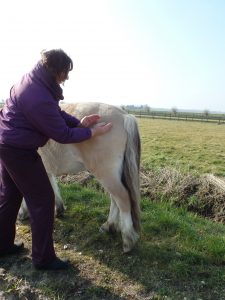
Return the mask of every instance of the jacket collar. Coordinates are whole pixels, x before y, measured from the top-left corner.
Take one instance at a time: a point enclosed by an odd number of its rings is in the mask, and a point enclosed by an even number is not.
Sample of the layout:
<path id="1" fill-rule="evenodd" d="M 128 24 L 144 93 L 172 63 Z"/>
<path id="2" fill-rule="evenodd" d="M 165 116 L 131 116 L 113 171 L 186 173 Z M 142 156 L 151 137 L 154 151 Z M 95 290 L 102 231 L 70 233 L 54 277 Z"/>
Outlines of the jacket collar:
<path id="1" fill-rule="evenodd" d="M 35 78 L 34 79 L 39 81 L 46 86 L 46 87 L 57 101 L 62 100 L 64 99 L 63 95 L 63 91 L 59 84 L 58 84 L 47 69 L 42 63 L 43 62 L 39 61 L 34 68 L 30 73 L 31 77 Z"/>

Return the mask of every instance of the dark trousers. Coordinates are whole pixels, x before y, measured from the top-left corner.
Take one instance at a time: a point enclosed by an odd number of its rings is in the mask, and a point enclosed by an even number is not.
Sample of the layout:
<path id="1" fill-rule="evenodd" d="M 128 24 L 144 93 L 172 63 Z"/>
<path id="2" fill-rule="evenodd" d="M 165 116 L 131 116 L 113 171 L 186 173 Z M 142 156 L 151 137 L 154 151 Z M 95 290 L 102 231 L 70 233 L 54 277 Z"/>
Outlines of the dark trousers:
<path id="1" fill-rule="evenodd" d="M 32 259 L 34 264 L 44 264 L 53 261 L 56 257 L 53 244 L 53 238 L 54 208 L 55 200 L 54 193 L 42 161 L 36 150 L 26 150 L 4 145 L 0 145 L 0 250 L 6 250 L 14 244 L 15 234 L 16 233 L 15 226 L 18 213 L 23 197 L 24 197 L 29 211 L 32 235 Z"/>

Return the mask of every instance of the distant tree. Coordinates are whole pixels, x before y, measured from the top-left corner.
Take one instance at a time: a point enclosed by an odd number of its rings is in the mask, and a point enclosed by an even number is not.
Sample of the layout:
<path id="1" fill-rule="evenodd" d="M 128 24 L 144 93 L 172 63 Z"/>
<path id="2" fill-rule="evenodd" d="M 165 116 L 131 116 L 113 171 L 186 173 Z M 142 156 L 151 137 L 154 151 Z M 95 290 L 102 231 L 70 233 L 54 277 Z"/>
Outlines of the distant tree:
<path id="1" fill-rule="evenodd" d="M 209 110 L 205 109 L 203 113 L 206 118 L 209 116 Z"/>
<path id="2" fill-rule="evenodd" d="M 173 107 L 171 110 L 173 115 L 177 116 L 175 115 L 177 115 L 177 111 L 178 111 L 176 107 Z"/>
<path id="3" fill-rule="evenodd" d="M 144 104 L 144 110 L 145 110 L 147 114 L 149 114 L 151 110 L 150 106 L 146 104 L 145 106 Z"/>

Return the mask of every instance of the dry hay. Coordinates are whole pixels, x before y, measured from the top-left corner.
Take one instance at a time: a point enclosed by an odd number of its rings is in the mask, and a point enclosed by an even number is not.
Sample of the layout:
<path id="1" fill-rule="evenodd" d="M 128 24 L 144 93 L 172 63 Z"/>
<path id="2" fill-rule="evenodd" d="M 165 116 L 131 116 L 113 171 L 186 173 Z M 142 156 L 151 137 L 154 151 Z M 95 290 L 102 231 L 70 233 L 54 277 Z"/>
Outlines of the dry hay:
<path id="1" fill-rule="evenodd" d="M 170 168 L 163 168 L 156 170 L 146 170 L 142 168 L 140 174 L 140 179 L 141 195 L 146 196 L 152 201 L 169 201 L 178 206 L 183 206 L 192 211 L 202 216 L 215 220 L 215 221 L 225 223 L 225 180 L 218 178 L 211 174 L 205 174 L 200 176 L 199 174 L 191 173 L 185 174 L 178 170 Z M 89 172 L 85 171 L 73 176 L 69 175 L 60 176 L 59 180 L 63 183 L 71 183 L 76 182 L 81 184 L 84 186 L 94 186 L 98 189 L 102 189 L 101 187 Z"/>

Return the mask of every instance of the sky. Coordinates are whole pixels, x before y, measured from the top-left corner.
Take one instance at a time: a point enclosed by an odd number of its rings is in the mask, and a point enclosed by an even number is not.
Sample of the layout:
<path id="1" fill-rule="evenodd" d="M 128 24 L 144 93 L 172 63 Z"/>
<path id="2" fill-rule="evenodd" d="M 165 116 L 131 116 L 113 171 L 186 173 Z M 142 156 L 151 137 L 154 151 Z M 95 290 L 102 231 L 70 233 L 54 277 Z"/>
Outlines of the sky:
<path id="1" fill-rule="evenodd" d="M 225 112 L 225 0 L 63 0 L 41 0 L 37 1 L 23 0 L 7 0 L 0 3 L 0 33 L 1 39 L 0 54 L 0 100 L 8 97 L 10 88 L 25 73 L 29 72 L 39 59 L 41 50 L 46 49 L 61 48 L 73 59 L 74 69 L 69 75 L 69 79 L 63 87 L 65 101 L 72 102 L 97 101 L 117 105 L 147 105 L 152 109 L 156 108 L 218 111 Z"/>

